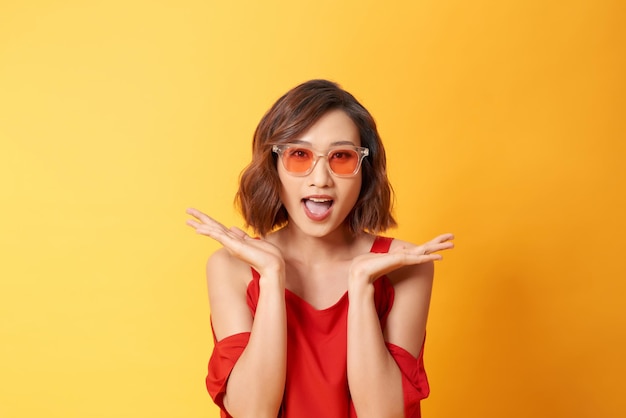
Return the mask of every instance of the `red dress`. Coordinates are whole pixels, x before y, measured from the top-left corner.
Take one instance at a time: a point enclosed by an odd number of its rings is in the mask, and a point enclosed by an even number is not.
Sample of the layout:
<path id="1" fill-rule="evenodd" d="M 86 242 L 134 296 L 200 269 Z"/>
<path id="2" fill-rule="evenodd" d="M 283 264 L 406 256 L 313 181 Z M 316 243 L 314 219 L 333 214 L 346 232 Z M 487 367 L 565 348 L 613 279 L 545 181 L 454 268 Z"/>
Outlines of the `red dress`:
<path id="1" fill-rule="evenodd" d="M 291 291 L 286 290 L 287 334 L 287 367 L 284 397 L 278 418 L 352 418 L 356 417 L 349 390 L 347 378 L 347 324 L 348 296 L 347 291 L 340 300 L 329 308 L 318 310 Z M 223 402 L 228 376 L 249 340 L 250 332 L 231 335 L 216 343 L 209 363 L 206 386 L 214 401 L 222 409 L 221 418 L 231 417 L 224 409 Z M 399 346 L 387 342 L 386 346 L 401 370 L 405 414 L 405 418 L 420 418 L 420 400 L 428 397 L 429 389 L 423 363 L 423 345 L 417 359 Z M 375 291 L 374 298 L 377 311 L 383 330 L 394 299 L 394 289 L 388 278 L 384 276 L 374 282 Z M 253 279 L 247 287 L 247 298 L 251 313 L 255 313 L 259 295 L 259 274 L 252 269 Z M 376 237 L 370 252 L 384 253 L 389 250 L 392 238 Z"/>

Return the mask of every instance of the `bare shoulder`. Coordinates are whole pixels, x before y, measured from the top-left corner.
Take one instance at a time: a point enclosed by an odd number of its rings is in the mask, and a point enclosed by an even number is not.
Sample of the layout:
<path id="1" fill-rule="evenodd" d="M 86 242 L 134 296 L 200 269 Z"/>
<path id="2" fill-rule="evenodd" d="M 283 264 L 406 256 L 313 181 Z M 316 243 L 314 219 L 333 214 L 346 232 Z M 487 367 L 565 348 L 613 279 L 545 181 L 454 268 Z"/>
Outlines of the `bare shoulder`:
<path id="1" fill-rule="evenodd" d="M 206 263 L 207 281 L 210 291 L 212 287 L 219 287 L 225 284 L 236 286 L 242 285 L 246 287 L 252 277 L 250 266 L 238 259 L 234 257 L 224 248 L 220 248 L 211 255 Z M 230 278 L 226 283 L 222 278 L 228 277 Z"/>
<path id="2" fill-rule="evenodd" d="M 247 305 L 247 287 L 252 277 L 250 266 L 234 257 L 226 249 L 222 248 L 212 254 L 209 258 L 206 265 L 206 274 L 212 323 L 215 335 L 218 340 L 237 333 L 250 331 L 252 323 L 252 316 Z"/>

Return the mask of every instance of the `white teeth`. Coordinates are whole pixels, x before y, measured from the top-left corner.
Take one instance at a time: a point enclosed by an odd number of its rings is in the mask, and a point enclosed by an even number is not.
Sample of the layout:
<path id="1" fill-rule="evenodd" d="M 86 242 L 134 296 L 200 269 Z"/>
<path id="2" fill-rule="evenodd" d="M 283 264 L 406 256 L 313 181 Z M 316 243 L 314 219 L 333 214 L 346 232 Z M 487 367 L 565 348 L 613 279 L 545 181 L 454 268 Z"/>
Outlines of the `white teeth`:
<path id="1" fill-rule="evenodd" d="M 314 202 L 319 203 L 328 202 L 332 200 L 330 199 L 314 198 L 308 198 L 308 200 L 310 200 Z"/>

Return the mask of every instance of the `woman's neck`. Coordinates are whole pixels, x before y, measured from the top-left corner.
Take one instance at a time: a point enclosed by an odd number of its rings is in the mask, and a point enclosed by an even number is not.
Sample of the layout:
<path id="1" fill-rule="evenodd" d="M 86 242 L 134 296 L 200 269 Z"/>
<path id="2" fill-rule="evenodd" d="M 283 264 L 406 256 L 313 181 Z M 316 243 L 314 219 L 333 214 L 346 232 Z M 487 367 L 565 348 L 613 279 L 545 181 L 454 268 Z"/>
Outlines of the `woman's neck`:
<path id="1" fill-rule="evenodd" d="M 327 235 L 320 237 L 312 236 L 305 233 L 300 229 L 294 226 L 288 225 L 272 234 L 270 240 L 282 250 L 283 256 L 287 259 L 296 260 L 300 263 L 307 265 L 349 260 L 361 253 L 368 251 L 372 240 L 370 236 L 364 233 L 358 234 L 354 234 L 345 227 L 340 228 Z"/>

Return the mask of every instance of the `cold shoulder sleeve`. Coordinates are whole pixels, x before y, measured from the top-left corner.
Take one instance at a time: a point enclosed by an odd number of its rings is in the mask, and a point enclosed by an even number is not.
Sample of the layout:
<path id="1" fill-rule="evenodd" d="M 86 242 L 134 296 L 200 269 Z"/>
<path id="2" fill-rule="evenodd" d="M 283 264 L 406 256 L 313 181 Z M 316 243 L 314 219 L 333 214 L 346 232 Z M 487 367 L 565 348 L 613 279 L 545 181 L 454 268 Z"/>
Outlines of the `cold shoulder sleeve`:
<path id="1" fill-rule="evenodd" d="M 405 418 L 421 418 L 420 405 L 420 401 L 428 396 L 430 392 L 423 361 L 423 357 L 424 345 L 423 345 L 417 358 L 401 347 L 388 342 L 387 341 L 386 345 L 390 353 L 398 365 L 400 369 L 402 377 L 402 385 L 404 401 Z"/>
<path id="2" fill-rule="evenodd" d="M 226 390 L 228 379 L 232 370 L 248 343 L 250 336 L 250 332 L 245 332 L 232 335 L 215 342 L 214 348 L 208 364 L 208 373 L 206 377 L 206 386 L 209 393 L 215 403 L 223 412 L 222 416 L 224 416 L 225 410 L 223 400 Z"/>

